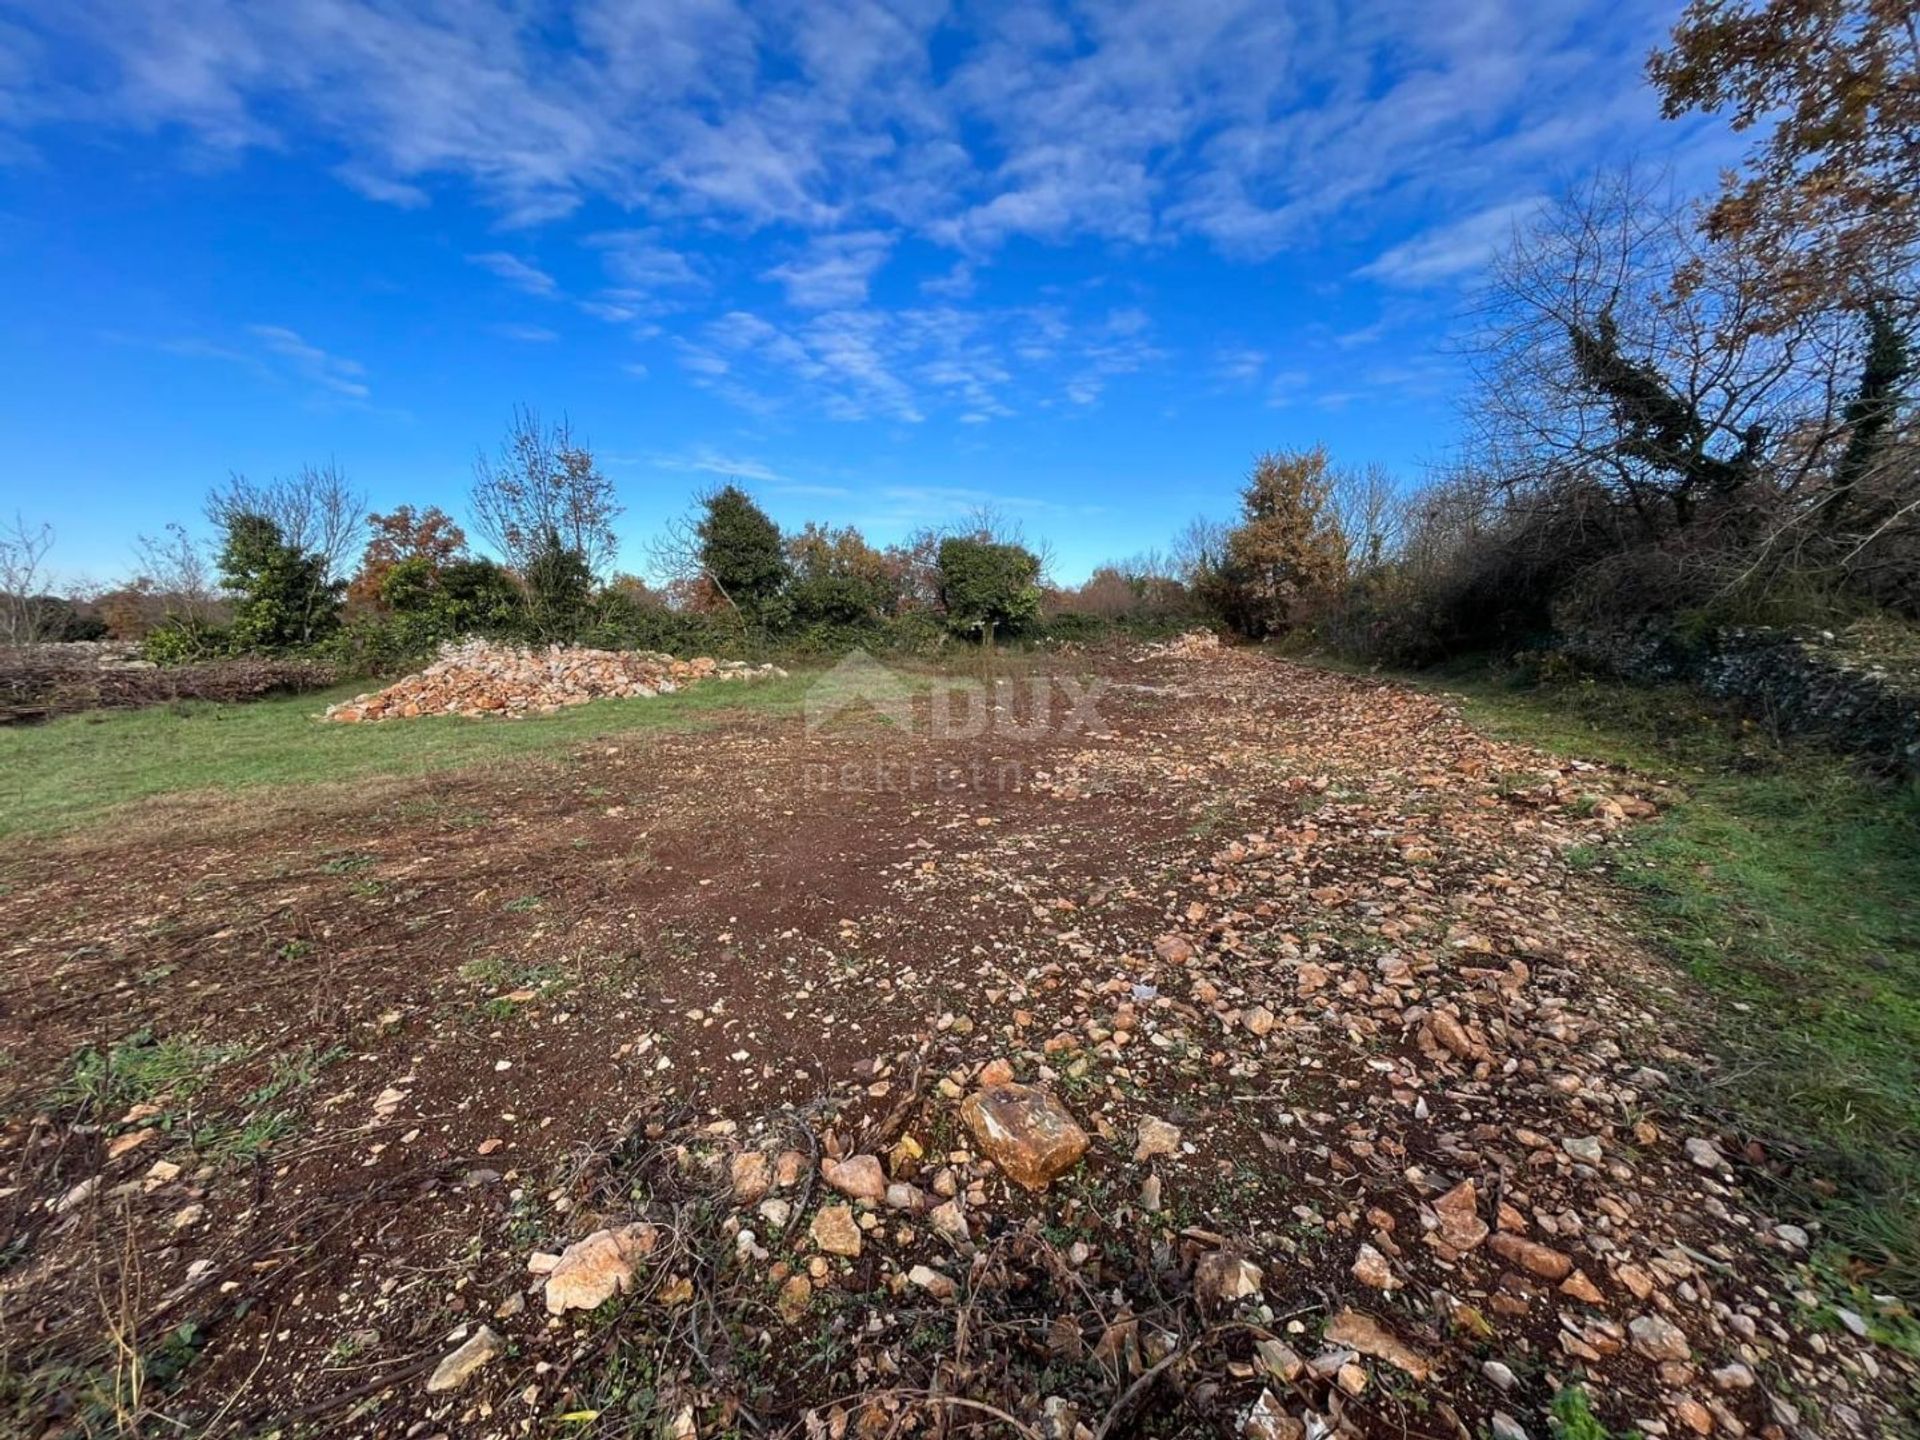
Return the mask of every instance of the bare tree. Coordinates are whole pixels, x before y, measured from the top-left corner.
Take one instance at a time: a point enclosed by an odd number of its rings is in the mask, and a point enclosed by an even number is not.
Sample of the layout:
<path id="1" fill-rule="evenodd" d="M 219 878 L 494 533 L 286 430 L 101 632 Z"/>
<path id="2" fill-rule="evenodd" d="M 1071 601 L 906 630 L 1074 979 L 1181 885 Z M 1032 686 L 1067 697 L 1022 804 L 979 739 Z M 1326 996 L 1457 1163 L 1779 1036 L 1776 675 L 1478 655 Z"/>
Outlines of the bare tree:
<path id="1" fill-rule="evenodd" d="M 1397 554 L 1404 524 L 1403 502 L 1399 486 L 1383 466 L 1371 464 L 1363 467 L 1337 466 L 1331 474 L 1332 490 L 1331 502 L 1337 525 L 1346 539 L 1349 569 L 1360 574 L 1375 569 Z"/>
<path id="2" fill-rule="evenodd" d="M 523 572 L 553 536 L 563 548 L 581 553 L 595 577 L 608 572 L 618 546 L 611 521 L 622 512 L 611 481 L 599 472 L 589 447 L 575 440 L 567 418 L 547 427 L 533 408 L 517 407 L 497 457 L 476 456 L 469 511 L 474 529 L 512 567 Z"/>
<path id="3" fill-rule="evenodd" d="M 260 515 L 274 522 L 284 542 L 299 551 L 320 557 L 326 580 L 345 580 L 350 562 L 358 555 L 367 525 L 367 496 L 353 488 L 337 462 L 330 460 L 324 466 L 304 465 L 294 475 L 259 484 L 237 473 L 208 496 L 206 517 L 224 530 L 238 515 Z"/>
<path id="4" fill-rule="evenodd" d="M 1171 562 L 1175 576 L 1190 588 L 1218 569 L 1223 562 L 1231 525 L 1224 521 L 1197 515 L 1174 539 L 1171 545 Z"/>
<path id="5" fill-rule="evenodd" d="M 210 620 L 215 598 L 208 560 L 203 548 L 179 522 L 169 522 L 158 537 L 138 535 L 134 549 L 141 576 L 147 580 L 165 613 L 195 624 Z"/>
<path id="6" fill-rule="evenodd" d="M 10 525 L 0 528 L 0 644 L 23 645 L 38 642 L 52 617 L 40 591 L 51 581 L 45 562 L 55 540 L 54 530 L 44 523 L 32 528 L 17 511 Z"/>

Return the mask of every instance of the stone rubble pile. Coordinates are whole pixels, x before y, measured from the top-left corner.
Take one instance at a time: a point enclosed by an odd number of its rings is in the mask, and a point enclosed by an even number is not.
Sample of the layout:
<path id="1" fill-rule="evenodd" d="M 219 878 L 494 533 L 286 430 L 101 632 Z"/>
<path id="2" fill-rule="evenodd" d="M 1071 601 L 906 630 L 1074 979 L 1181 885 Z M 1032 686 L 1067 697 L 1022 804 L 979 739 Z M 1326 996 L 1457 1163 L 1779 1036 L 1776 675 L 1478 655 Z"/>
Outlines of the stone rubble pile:
<path id="1" fill-rule="evenodd" d="M 701 657 L 683 661 L 659 652 L 602 650 L 558 645 L 532 650 L 472 640 L 443 645 L 438 658 L 423 670 L 382 689 L 328 707 L 324 719 L 348 723 L 432 715 L 501 716 L 510 718 L 549 713 L 598 699 L 647 697 L 673 692 L 703 680 L 732 681 L 785 677 L 777 666 Z"/>
<path id="2" fill-rule="evenodd" d="M 1168 641 L 1144 646 L 1138 658 L 1142 660 L 1169 658 L 1197 658 L 1214 654 L 1222 648 L 1219 637 L 1214 631 L 1197 629 L 1182 634 Z"/>

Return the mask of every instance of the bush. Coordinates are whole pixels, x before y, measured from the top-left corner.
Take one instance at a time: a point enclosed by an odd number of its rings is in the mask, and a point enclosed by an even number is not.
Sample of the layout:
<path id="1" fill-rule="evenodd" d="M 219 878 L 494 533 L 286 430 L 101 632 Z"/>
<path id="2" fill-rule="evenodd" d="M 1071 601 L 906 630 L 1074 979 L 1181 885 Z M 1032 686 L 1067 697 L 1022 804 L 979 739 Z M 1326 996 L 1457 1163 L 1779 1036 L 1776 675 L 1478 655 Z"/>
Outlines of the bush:
<path id="1" fill-rule="evenodd" d="M 233 651 L 231 631 L 183 616 L 169 614 L 144 639 L 141 646 L 142 657 L 158 665 L 169 666 L 206 661 L 228 655 Z"/>

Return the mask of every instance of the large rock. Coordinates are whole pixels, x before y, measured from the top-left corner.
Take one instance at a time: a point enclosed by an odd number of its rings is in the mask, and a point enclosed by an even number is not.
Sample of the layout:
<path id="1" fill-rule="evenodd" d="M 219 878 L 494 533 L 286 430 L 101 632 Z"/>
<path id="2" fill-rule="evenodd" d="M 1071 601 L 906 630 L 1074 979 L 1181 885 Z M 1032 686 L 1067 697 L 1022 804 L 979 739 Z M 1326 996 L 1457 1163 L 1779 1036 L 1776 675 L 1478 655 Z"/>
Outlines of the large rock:
<path id="1" fill-rule="evenodd" d="M 962 1117 L 986 1154 L 1012 1181 L 1036 1192 L 1079 1162 L 1088 1148 L 1089 1138 L 1059 1101 L 1047 1091 L 1019 1083 L 985 1088 L 969 1096 L 960 1108 Z"/>
<path id="2" fill-rule="evenodd" d="M 653 1225 L 638 1222 L 598 1231 L 567 1247 L 548 1276 L 545 1289 L 546 1306 L 550 1314 L 559 1315 L 570 1309 L 590 1310 L 632 1286 L 636 1261 L 652 1252 L 658 1239 Z"/>

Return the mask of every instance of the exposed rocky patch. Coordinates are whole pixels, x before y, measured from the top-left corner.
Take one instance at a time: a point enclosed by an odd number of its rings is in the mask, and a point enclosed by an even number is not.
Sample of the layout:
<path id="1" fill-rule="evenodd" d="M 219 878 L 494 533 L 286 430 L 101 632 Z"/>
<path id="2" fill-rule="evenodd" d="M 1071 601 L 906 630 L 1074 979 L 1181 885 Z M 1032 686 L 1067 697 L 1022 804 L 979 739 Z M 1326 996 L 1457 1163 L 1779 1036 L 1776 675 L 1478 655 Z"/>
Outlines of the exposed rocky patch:
<path id="1" fill-rule="evenodd" d="M 194 1356 L 145 1402 L 184 1425 L 362 1434 L 535 1435 L 564 1424 L 673 1435 L 1372 1436 L 1549 1438 L 1549 1406 L 1578 1388 L 1609 1427 L 1657 1436 L 1901 1436 L 1914 1362 L 1885 1339 L 1903 1311 L 1840 1305 L 1814 1263 L 1819 1227 L 1770 1213 L 1742 1176 L 1742 1142 L 1690 1110 L 1680 1078 L 1715 1064 L 1699 1047 L 1698 996 L 1620 922 L 1617 898 L 1566 856 L 1610 844 L 1663 801 L 1628 776 L 1483 739 L 1432 697 L 1226 651 L 1117 664 L 1095 728 L 934 739 L 868 727 L 812 736 L 785 722 L 584 750 L 563 769 L 451 783 L 389 815 L 344 814 L 319 833 L 203 836 L 162 859 L 99 842 L 8 869 L 0 916 L 13 969 L 0 1041 L 44 1082 L 72 1049 L 149 1028 L 208 1047 L 213 1079 L 99 1114 L 7 1070 L 23 1118 L 0 1136 L 8 1205 L 5 1327 L 23 1375 L 105 1373 L 96 1294 L 132 1294 L 143 1335 L 194 1322 Z M 271 1058 L 312 1043 L 333 1057 L 289 1097 L 286 1134 L 238 1166 L 192 1136 L 269 1083 Z M 84 1395 L 69 1379 L 63 1400 L 22 1433 L 60 1433 Z"/>

